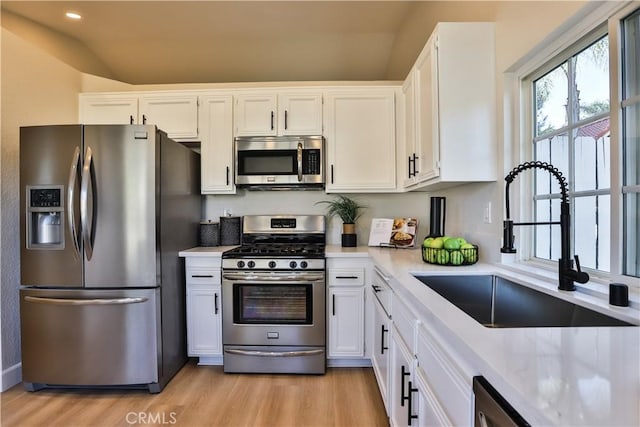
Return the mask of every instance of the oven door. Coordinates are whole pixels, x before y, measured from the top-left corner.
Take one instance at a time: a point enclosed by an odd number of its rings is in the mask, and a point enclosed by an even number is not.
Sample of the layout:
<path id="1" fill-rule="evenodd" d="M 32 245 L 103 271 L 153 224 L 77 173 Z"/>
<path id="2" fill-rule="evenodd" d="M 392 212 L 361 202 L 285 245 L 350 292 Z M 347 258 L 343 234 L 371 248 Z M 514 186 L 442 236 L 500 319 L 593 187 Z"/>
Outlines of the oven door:
<path id="1" fill-rule="evenodd" d="M 325 346 L 325 278 L 324 271 L 312 272 L 252 272 L 223 272 L 222 288 L 223 312 L 223 345 L 280 346 Z"/>

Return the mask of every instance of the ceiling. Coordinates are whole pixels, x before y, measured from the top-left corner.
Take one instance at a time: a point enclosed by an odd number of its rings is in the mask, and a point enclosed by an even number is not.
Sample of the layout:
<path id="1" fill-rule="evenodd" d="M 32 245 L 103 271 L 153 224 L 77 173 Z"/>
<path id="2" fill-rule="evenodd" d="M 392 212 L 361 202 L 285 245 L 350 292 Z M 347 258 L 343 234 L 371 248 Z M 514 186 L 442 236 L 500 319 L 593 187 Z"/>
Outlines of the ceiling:
<path id="1" fill-rule="evenodd" d="M 429 9 L 437 10 L 438 2 L 403 1 L 2 1 L 3 27 L 27 33 L 35 28 L 45 32 L 49 40 L 56 40 L 64 60 L 82 71 L 134 84 L 301 81 L 399 80 L 405 77 L 438 18 L 430 15 Z M 63 14 L 71 10 L 82 14 L 82 21 L 72 21 Z M 17 20 L 29 25 L 20 27 L 10 24 Z M 431 16 L 421 22 L 416 20 L 416 16 Z M 456 2 L 458 9 L 462 10 L 463 2 Z"/>

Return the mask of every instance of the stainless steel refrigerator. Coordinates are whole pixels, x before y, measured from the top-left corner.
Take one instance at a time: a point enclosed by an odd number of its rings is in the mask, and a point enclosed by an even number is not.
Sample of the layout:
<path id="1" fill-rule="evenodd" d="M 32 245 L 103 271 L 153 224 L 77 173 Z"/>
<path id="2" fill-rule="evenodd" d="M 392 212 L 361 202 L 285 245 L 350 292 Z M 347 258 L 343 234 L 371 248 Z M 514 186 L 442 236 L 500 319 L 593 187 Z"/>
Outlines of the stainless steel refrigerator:
<path id="1" fill-rule="evenodd" d="M 21 266 L 20 311 L 21 321 L 22 374 L 25 387 L 32 391 L 47 386 L 139 386 L 158 393 L 186 361 L 185 292 L 184 268 L 176 252 L 197 245 L 198 226 L 201 213 L 199 155 L 168 137 L 154 126 L 136 125 L 57 125 L 20 128 Z"/>

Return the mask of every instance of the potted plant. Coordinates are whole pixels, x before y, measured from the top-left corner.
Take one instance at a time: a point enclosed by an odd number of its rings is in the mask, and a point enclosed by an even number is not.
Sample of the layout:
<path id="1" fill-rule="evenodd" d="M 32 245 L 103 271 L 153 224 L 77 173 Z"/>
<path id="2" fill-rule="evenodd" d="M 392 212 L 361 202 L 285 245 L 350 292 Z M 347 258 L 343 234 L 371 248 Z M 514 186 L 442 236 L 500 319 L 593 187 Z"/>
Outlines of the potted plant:
<path id="1" fill-rule="evenodd" d="M 331 218 L 338 216 L 343 221 L 342 244 L 343 247 L 353 247 L 357 246 L 357 235 L 355 231 L 355 223 L 362 214 L 363 210 L 366 206 L 361 205 L 356 201 L 344 195 L 337 195 L 334 200 L 317 202 L 316 204 L 327 204 L 327 215 Z"/>

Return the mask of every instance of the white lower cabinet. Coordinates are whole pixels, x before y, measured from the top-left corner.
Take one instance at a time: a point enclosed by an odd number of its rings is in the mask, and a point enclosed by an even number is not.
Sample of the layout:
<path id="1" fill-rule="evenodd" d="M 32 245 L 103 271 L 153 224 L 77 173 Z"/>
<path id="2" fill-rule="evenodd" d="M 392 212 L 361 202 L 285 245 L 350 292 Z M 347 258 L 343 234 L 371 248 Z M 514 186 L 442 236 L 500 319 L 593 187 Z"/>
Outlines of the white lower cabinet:
<path id="1" fill-rule="evenodd" d="M 365 358 L 365 284 L 369 263 L 366 259 L 351 258 L 347 259 L 327 259 L 327 355 L 330 365 L 362 365 Z M 344 359 L 342 363 L 338 361 Z"/>
<path id="2" fill-rule="evenodd" d="M 390 392 L 387 398 L 391 425 L 398 426 L 406 426 L 419 425 L 417 412 L 418 396 L 418 390 L 415 383 L 415 374 L 416 360 L 405 344 L 399 331 L 394 324 L 392 333 L 391 348 L 390 373 Z"/>
<path id="3" fill-rule="evenodd" d="M 189 357 L 199 357 L 199 364 L 222 364 L 222 315 L 220 259 L 204 257 L 186 257 L 186 283 L 187 301 L 186 305 L 187 323 L 187 349 Z"/>
<path id="4" fill-rule="evenodd" d="M 423 324 L 418 327 L 417 342 L 417 357 L 418 363 L 417 374 L 422 384 L 421 397 L 426 403 L 425 411 L 427 419 L 440 420 L 432 425 L 473 425 L 473 399 L 472 382 L 473 372 L 453 351 L 448 348 L 436 334 L 432 332 Z"/>

